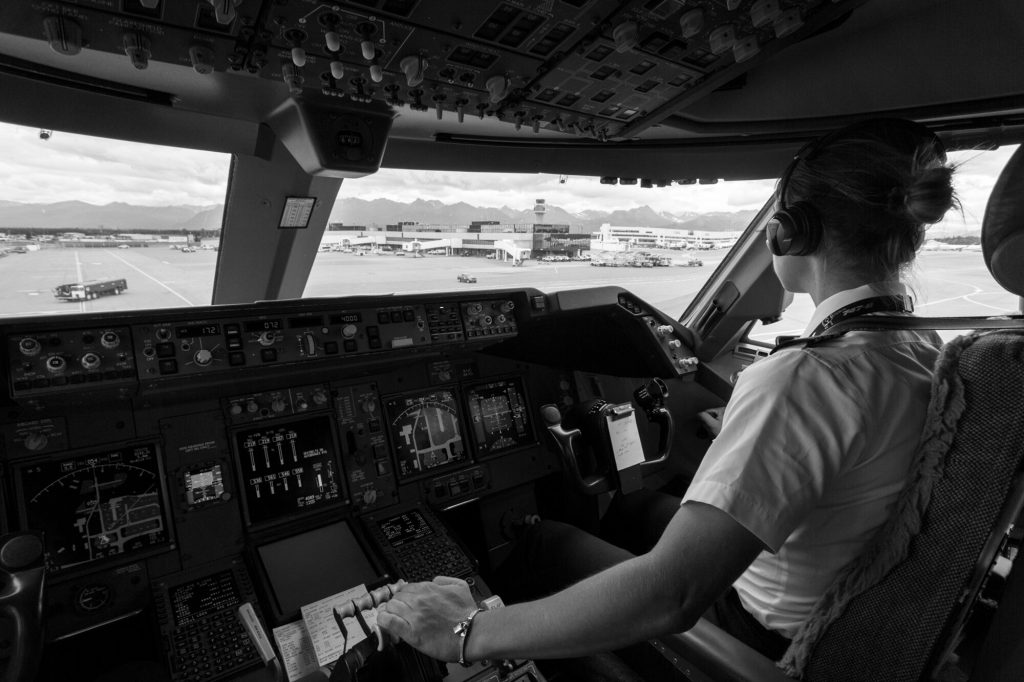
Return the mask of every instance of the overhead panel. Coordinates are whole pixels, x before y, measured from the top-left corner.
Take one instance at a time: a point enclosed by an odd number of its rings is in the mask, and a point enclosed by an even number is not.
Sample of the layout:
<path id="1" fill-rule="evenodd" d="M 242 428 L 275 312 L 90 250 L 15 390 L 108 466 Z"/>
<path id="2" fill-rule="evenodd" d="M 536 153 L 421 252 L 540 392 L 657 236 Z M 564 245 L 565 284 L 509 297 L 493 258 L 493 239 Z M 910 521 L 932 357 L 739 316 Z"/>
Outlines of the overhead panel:
<path id="1" fill-rule="evenodd" d="M 284 83 L 292 96 L 325 95 L 356 105 L 385 103 L 463 121 L 469 117 L 505 122 L 494 130 L 497 135 L 550 131 L 605 141 L 631 137 L 720 87 L 735 85 L 735 79 L 770 54 L 844 16 L 865 0 L 554 0 L 513 0 L 453 3 L 446 0 L 351 0 L 331 3 L 312 0 L 55 0 L 43 3 L 4 3 L 0 10 L 0 25 L 11 32 L 48 40 L 53 50 L 72 59 L 86 49 L 125 55 L 125 69 L 145 70 L 154 61 L 194 68 L 196 77 L 233 74 Z"/>

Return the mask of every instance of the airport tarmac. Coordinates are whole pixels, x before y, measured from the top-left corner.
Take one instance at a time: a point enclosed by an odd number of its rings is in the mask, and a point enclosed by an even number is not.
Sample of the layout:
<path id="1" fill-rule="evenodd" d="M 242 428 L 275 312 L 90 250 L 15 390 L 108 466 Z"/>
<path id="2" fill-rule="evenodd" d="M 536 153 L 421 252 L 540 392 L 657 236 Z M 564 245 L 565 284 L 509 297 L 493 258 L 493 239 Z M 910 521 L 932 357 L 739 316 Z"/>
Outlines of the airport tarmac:
<path id="1" fill-rule="evenodd" d="M 701 252 L 704 267 L 592 267 L 587 261 L 544 263 L 529 259 L 522 267 L 481 257 L 366 255 L 320 252 L 306 288 L 306 297 L 447 291 L 462 295 L 477 290 L 532 287 L 545 291 L 606 285 L 620 285 L 677 318 L 721 261 L 724 251 Z M 80 312 L 198 306 L 210 304 L 217 251 L 184 252 L 163 248 L 120 249 L 92 248 L 88 249 L 46 249 L 0 258 L 0 317 L 33 316 Z M 922 252 L 909 280 L 917 296 L 917 312 L 922 315 L 997 315 L 1016 311 L 1018 300 L 998 287 L 985 269 L 980 252 Z M 53 298 L 52 288 L 62 283 L 125 277 L 129 290 L 120 296 L 106 296 L 92 301 L 64 302 Z M 813 307 L 808 296 L 797 297 L 780 322 L 766 327 L 759 337 L 798 333 Z M 460 272 L 475 276 L 475 284 L 456 281 Z M 686 255 L 674 252 L 682 260 Z"/>

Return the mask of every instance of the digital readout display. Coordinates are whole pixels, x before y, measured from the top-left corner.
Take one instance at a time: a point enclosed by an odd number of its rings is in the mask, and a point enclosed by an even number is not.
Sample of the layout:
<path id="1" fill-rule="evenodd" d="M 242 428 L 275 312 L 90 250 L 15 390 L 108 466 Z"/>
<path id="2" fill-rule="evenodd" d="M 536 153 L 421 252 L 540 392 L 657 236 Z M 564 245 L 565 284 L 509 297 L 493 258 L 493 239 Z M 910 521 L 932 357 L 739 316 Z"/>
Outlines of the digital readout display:
<path id="1" fill-rule="evenodd" d="M 342 496 L 342 485 L 337 453 L 332 436 L 332 427 L 329 417 L 324 416 L 286 424 L 243 430 L 235 434 L 236 453 L 250 523 L 255 524 L 276 519 L 287 514 L 309 510 L 336 503 Z"/>
<path id="2" fill-rule="evenodd" d="M 469 413 L 470 427 L 477 453 L 482 456 L 500 453 L 535 442 L 529 420 L 529 412 L 519 380 L 510 379 L 486 383 L 468 388 L 465 393 Z"/>
<path id="3" fill-rule="evenodd" d="M 283 324 L 281 319 L 270 319 L 268 320 L 251 320 L 243 322 L 243 328 L 245 332 L 250 332 L 277 331 L 283 329 Z"/>
<path id="4" fill-rule="evenodd" d="M 221 333 L 219 324 L 199 324 L 197 325 L 184 325 L 175 327 L 175 335 L 177 339 L 188 338 L 193 338 L 217 336 Z"/>
<path id="5" fill-rule="evenodd" d="M 385 403 L 392 441 L 396 455 L 398 474 L 405 478 L 463 462 L 468 458 L 461 432 L 459 410 L 454 394 L 451 390 L 439 389 L 412 395 L 391 397 Z"/>
<path id="6" fill-rule="evenodd" d="M 226 570 L 171 588 L 168 593 L 176 626 L 181 627 L 200 620 L 225 609 L 233 607 L 240 602 L 240 595 L 234 575 L 231 570 Z"/>
<path id="7" fill-rule="evenodd" d="M 398 547 L 408 542 L 432 535 L 434 532 L 420 512 L 413 510 L 379 521 L 379 526 L 385 538 L 392 547 Z"/>
<path id="8" fill-rule="evenodd" d="M 61 569 L 109 558 L 141 552 L 169 541 L 169 531 L 156 448 L 152 443 L 26 465 L 18 471 L 24 503 L 25 527 L 43 529 L 48 560 L 54 568 Z"/>

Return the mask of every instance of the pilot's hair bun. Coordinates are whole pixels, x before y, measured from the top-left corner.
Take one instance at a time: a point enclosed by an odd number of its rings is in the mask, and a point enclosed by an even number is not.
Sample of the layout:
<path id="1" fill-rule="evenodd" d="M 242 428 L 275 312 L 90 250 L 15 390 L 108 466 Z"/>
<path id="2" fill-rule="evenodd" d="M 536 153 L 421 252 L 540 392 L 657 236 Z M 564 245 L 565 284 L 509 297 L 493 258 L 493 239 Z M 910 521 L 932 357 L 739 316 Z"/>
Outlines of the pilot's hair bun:
<path id="1" fill-rule="evenodd" d="M 941 221 L 946 213 L 957 203 L 952 183 L 954 169 L 948 166 L 942 165 L 920 169 L 915 172 L 911 184 L 906 189 L 903 204 L 910 218 L 916 223 L 933 224 Z"/>

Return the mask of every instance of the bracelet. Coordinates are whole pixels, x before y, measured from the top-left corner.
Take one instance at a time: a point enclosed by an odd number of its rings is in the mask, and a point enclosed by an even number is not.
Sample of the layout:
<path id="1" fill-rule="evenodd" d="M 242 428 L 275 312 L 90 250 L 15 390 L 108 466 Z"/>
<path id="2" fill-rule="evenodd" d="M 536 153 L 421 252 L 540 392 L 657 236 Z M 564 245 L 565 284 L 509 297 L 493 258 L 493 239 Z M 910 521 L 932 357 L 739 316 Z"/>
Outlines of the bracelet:
<path id="1" fill-rule="evenodd" d="M 463 620 L 453 627 L 453 634 L 460 636 L 460 649 L 458 663 L 464 667 L 470 667 L 471 663 L 467 662 L 465 658 L 465 653 L 466 643 L 472 627 L 473 622 L 476 617 L 483 609 L 478 607 L 473 611 Z"/>

